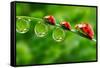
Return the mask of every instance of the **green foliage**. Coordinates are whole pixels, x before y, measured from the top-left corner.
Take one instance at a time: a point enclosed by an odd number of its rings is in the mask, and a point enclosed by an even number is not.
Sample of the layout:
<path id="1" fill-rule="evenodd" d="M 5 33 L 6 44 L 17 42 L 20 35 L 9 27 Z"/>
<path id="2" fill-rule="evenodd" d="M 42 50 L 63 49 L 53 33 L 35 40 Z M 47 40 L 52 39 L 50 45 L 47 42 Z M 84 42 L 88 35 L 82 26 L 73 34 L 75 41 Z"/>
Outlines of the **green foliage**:
<path id="1" fill-rule="evenodd" d="M 16 45 L 16 52 L 17 56 L 16 59 L 16 64 L 22 64 L 23 65 L 31 63 L 31 60 L 34 59 L 34 58 L 31 53 L 29 47 L 26 45 L 28 44 L 23 41 L 18 41 Z"/>
<path id="2" fill-rule="evenodd" d="M 90 40 L 73 33 L 69 31 L 63 31 L 63 29 L 59 27 L 54 27 L 56 26 L 49 25 L 43 22 L 41 19 L 42 18 L 47 15 L 53 15 L 56 19 L 56 23 L 58 24 L 62 21 L 68 21 L 71 23 L 72 27 L 73 30 L 74 26 L 74 25 L 83 21 L 89 22 L 93 26 L 95 34 L 94 32 L 94 34 L 96 39 L 96 9 L 91 7 L 67 6 L 48 5 L 33 4 L 16 3 L 16 15 L 19 16 L 27 16 L 27 18 L 22 17 L 16 20 L 16 55 L 16 64 L 19 65 L 36 64 L 42 64 L 57 63 L 72 62 L 89 61 L 95 61 L 96 59 L 96 42 L 94 42 Z M 60 37 L 61 42 L 57 42 L 57 39 L 58 41 Z M 36 17 L 34 19 L 32 18 L 28 18 L 32 16 L 32 17 Z"/>

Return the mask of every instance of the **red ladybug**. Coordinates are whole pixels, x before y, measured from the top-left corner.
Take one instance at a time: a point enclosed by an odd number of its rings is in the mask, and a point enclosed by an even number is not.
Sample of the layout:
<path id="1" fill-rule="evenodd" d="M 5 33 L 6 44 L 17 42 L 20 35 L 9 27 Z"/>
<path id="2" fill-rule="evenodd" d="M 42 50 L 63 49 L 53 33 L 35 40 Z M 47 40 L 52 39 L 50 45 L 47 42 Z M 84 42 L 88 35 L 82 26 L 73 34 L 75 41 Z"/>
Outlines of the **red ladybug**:
<path id="1" fill-rule="evenodd" d="M 71 30 L 71 26 L 69 22 L 64 21 L 59 24 L 66 29 Z"/>
<path id="2" fill-rule="evenodd" d="M 94 35 L 94 32 L 91 25 L 88 23 L 80 23 L 82 24 L 78 24 L 74 27 L 77 29 L 79 29 L 86 35 L 91 39 L 93 39 Z"/>
<path id="3" fill-rule="evenodd" d="M 47 16 L 44 17 L 45 21 L 49 23 L 50 24 L 55 25 L 55 18 L 51 15 Z"/>

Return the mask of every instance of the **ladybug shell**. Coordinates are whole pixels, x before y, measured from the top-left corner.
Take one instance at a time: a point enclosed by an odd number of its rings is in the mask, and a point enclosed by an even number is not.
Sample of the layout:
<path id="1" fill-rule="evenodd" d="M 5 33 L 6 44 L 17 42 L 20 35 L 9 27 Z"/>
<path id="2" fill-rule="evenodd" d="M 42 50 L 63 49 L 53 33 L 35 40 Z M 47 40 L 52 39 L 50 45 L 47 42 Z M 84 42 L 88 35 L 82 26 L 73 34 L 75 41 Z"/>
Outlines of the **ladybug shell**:
<path id="1" fill-rule="evenodd" d="M 69 22 L 64 21 L 59 24 L 66 29 L 71 30 L 71 26 Z"/>
<path id="2" fill-rule="evenodd" d="M 45 16 L 44 18 L 46 21 L 47 22 L 50 24 L 55 25 L 55 18 L 53 16 L 49 15 L 50 16 Z"/>
<path id="3" fill-rule="evenodd" d="M 93 39 L 94 33 L 94 32 L 91 25 L 87 23 L 84 23 L 76 25 L 76 30 L 78 28 L 91 39 Z"/>

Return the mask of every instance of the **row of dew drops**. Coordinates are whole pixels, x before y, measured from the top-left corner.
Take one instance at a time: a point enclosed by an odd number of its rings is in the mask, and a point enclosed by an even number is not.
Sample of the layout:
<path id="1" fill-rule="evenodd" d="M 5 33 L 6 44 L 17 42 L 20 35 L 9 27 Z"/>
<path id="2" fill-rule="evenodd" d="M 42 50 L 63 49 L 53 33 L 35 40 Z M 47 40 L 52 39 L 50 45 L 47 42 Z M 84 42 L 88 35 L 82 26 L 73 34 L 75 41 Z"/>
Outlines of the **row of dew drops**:
<path id="1" fill-rule="evenodd" d="M 21 17 L 17 18 L 16 23 L 16 31 L 21 34 L 25 34 L 26 33 L 30 30 L 31 20 L 32 19 L 28 19 L 20 18 Z M 43 37 L 47 35 L 48 31 L 48 27 L 44 22 L 40 21 L 38 21 L 35 26 L 34 29 L 34 31 L 37 37 Z M 57 42 L 60 42 L 64 40 L 65 34 L 63 30 L 64 29 L 59 28 L 61 27 L 57 27 L 53 30 L 52 34 L 52 38 Z"/>

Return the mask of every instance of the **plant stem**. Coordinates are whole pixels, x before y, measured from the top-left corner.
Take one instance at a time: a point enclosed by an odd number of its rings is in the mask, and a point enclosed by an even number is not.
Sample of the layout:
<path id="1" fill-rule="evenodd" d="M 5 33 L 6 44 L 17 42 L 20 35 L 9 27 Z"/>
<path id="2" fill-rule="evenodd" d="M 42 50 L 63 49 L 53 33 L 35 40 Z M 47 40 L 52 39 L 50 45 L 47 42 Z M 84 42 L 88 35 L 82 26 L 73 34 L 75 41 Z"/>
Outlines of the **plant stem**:
<path id="1" fill-rule="evenodd" d="M 86 35 L 74 29 L 70 29 L 72 30 L 68 30 L 71 31 L 73 33 L 75 33 L 81 36 L 91 40 L 95 42 L 96 42 L 96 39 L 91 39 Z M 35 20 L 33 19 L 38 20 L 45 21 L 42 19 L 33 17 L 25 16 L 16 16 L 16 18 L 28 18 L 32 20 L 32 19 Z M 61 27 L 60 25 L 56 23 L 56 25 L 54 26 Z"/>
<path id="2" fill-rule="evenodd" d="M 32 19 L 35 20 L 33 19 L 38 20 L 44 21 L 43 20 L 43 19 L 33 17 L 25 16 L 16 16 L 16 18 L 28 18 L 32 20 Z"/>
<path id="3" fill-rule="evenodd" d="M 74 29 L 71 29 L 70 31 L 79 35 L 86 38 L 96 42 L 96 39 L 91 39 L 86 35 Z"/>

